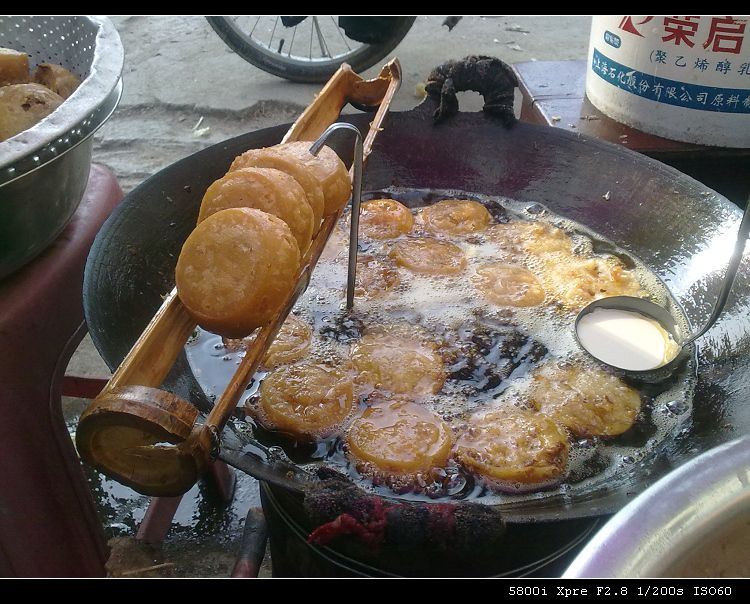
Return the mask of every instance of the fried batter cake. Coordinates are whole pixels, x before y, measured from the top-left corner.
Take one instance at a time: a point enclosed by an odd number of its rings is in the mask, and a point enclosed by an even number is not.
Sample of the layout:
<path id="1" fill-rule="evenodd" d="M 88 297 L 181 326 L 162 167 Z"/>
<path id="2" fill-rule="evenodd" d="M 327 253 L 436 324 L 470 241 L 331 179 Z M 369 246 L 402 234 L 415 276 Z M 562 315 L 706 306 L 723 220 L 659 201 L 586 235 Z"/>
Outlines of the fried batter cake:
<path id="1" fill-rule="evenodd" d="M 27 83 L 29 80 L 29 55 L 25 52 L 18 51 L 13 49 L 0 47 L 0 87 L 10 85 Z"/>
<path id="2" fill-rule="evenodd" d="M 204 195 L 199 212 L 198 222 L 219 211 L 226 209 L 244 207 L 258 209 L 278 217 L 288 225 L 299 246 L 300 251 L 304 252 L 309 245 L 315 228 L 314 215 L 303 189 L 293 177 L 279 170 L 270 168 L 243 168 L 230 172 L 211 184 Z"/>
<path id="3" fill-rule="evenodd" d="M 494 490 L 517 492 L 540 489 L 558 482 L 565 474 L 569 450 L 569 439 L 567 430 L 545 415 L 514 407 L 508 406 L 471 417 L 466 427 L 461 430 L 457 439 L 454 456 L 463 467 Z"/>
<path id="4" fill-rule="evenodd" d="M 65 99 L 71 96 L 81 83 L 79 78 L 67 69 L 57 64 L 42 63 L 37 66 L 33 76 L 32 80 L 48 88 Z"/>
<path id="5" fill-rule="evenodd" d="M 647 297 L 646 293 L 641 287 L 634 273 L 625 269 L 619 260 L 613 257 L 605 258 L 583 258 L 571 256 L 562 261 L 558 259 L 545 263 L 545 268 L 540 274 L 546 289 L 564 306 L 574 311 L 578 311 L 591 302 L 601 298 L 621 295 L 639 297 Z"/>
<path id="6" fill-rule="evenodd" d="M 321 185 L 312 169 L 295 159 L 279 153 L 273 148 L 250 149 L 234 159 L 229 169 L 228 173 L 239 169 L 252 167 L 277 169 L 290 175 L 302 186 L 314 215 L 316 233 L 324 214 L 325 201 Z"/>
<path id="7" fill-rule="evenodd" d="M 300 162 L 311 170 L 322 187 L 325 203 L 325 215 L 333 214 L 345 206 L 351 195 L 351 181 L 347 170 L 344 164 L 335 152 L 329 147 L 324 145 L 316 157 L 309 152 L 312 143 L 305 141 L 295 141 L 297 142 L 284 143 L 271 148 L 278 153 Z"/>
<path id="8" fill-rule="evenodd" d="M 432 234 L 453 236 L 468 235 L 487 229 L 492 219 L 490 213 L 482 204 L 472 200 L 447 199 L 421 209 L 421 217 L 425 229 Z"/>
<path id="9" fill-rule="evenodd" d="M 478 267 L 475 275 L 471 277 L 474 284 L 490 302 L 500 306 L 527 307 L 539 305 L 545 301 L 545 291 L 533 273 L 523 267 L 497 262 L 491 262 Z"/>
<path id="10" fill-rule="evenodd" d="M 506 223 L 496 224 L 487 229 L 485 235 L 511 256 L 522 256 L 526 254 L 540 255 L 554 253 L 572 254 L 573 242 L 563 230 L 543 222 L 534 222 L 513 221 Z"/>
<path id="11" fill-rule="evenodd" d="M 393 239 L 410 232 L 414 223 L 414 217 L 408 208 L 396 200 L 384 198 L 370 200 L 362 203 L 359 220 L 359 231 L 361 235 L 376 240 Z"/>
<path id="12" fill-rule="evenodd" d="M 532 374 L 532 383 L 528 394 L 530 402 L 537 410 L 570 429 L 575 434 L 582 437 L 599 436 L 615 436 L 623 433 L 633 425 L 641 407 L 641 399 L 638 392 L 624 383 L 621 379 L 598 368 L 588 367 L 584 368 L 568 363 L 548 363 L 535 370 Z"/>
<path id="13" fill-rule="evenodd" d="M 64 99 L 55 93 L 40 84 L 34 83 L 26 83 L 4 86 L 0 87 L 0 142 L 8 139 L 33 126 L 55 110 L 63 103 Z"/>
<path id="14" fill-rule="evenodd" d="M 423 406 L 412 402 L 399 400 L 379 403 L 367 408 L 362 415 L 355 419 L 346 433 L 345 442 L 348 455 L 362 474 L 381 474 L 391 478 L 395 475 L 414 475 L 445 466 L 450 454 L 453 440 L 450 428 L 444 421 Z"/>
<path id="15" fill-rule="evenodd" d="M 355 296 L 370 299 L 378 297 L 395 287 L 400 283 L 400 278 L 397 269 L 389 261 L 377 258 L 371 255 L 362 254 L 357 257 L 357 266 L 355 282 Z"/>
<path id="16" fill-rule="evenodd" d="M 289 434 L 302 441 L 311 441 L 327 438 L 336 434 L 341 430 L 354 407 L 354 395 L 352 377 L 346 370 L 305 362 L 281 367 L 268 375 L 261 384 L 259 400 L 256 407 L 247 409 L 265 428 Z"/>
<path id="17" fill-rule="evenodd" d="M 358 383 L 368 385 L 377 390 L 383 390 L 394 393 L 416 395 L 435 394 L 442 388 L 446 378 L 443 360 L 435 344 L 414 334 L 394 332 L 366 334 L 351 347 L 351 362 L 358 374 L 355 379 Z"/>
<path id="18" fill-rule="evenodd" d="M 290 314 L 282 325 L 276 337 L 267 352 L 263 360 L 263 367 L 272 368 L 282 365 L 293 363 L 303 358 L 306 354 L 310 346 L 312 335 L 312 330 L 310 324 L 295 316 Z"/>
<path id="19" fill-rule="evenodd" d="M 463 271 L 466 265 L 466 259 L 462 249 L 452 243 L 431 238 L 412 238 L 397 241 L 390 250 L 389 255 L 397 264 L 416 273 L 432 275 L 454 275 Z"/>
<path id="20" fill-rule="evenodd" d="M 186 308 L 200 326 L 217 334 L 230 338 L 241 338 L 269 322 L 293 287 L 300 262 L 299 248 L 287 224 L 277 217 L 256 209 L 246 208 L 233 208 L 218 212 L 199 223 L 184 243 L 177 263 L 175 277 L 179 297 Z"/>

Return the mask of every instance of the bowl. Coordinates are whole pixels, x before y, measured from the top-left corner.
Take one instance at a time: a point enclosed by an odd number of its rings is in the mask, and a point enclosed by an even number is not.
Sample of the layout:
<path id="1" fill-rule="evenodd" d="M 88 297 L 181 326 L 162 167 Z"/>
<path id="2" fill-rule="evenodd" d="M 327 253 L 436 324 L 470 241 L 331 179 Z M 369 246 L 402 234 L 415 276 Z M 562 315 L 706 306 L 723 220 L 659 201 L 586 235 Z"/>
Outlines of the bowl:
<path id="1" fill-rule="evenodd" d="M 750 540 L 750 434 L 738 439 L 713 448 L 669 473 L 646 490 L 612 517 L 582 550 L 565 572 L 564 578 L 712 577 L 750 577 L 750 558 L 747 554 Z"/>
<path id="2" fill-rule="evenodd" d="M 46 248 L 59 234 L 73 215 L 85 191 L 90 168 L 94 132 L 111 116 L 119 101 L 122 92 L 121 75 L 124 57 L 123 48 L 117 31 L 107 17 L 79 16 L 0 16 L 0 46 L 28 53 L 32 70 L 37 64 L 46 62 L 60 64 L 76 74 L 83 81 L 74 93 L 56 110 L 34 126 L 0 143 L 0 279 L 17 270 Z"/>

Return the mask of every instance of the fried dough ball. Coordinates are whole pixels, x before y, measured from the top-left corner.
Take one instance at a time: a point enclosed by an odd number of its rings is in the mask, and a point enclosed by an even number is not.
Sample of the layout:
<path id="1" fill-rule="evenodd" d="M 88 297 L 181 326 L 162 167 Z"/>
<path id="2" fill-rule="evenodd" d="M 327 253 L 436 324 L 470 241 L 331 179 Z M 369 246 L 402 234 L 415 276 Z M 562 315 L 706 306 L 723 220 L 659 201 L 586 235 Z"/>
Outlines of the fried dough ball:
<path id="1" fill-rule="evenodd" d="M 390 264 L 371 255 L 359 255 L 357 259 L 357 266 L 355 284 L 355 296 L 367 298 L 374 298 L 380 296 L 400 283 L 400 278 L 398 272 L 395 267 Z"/>
<path id="2" fill-rule="evenodd" d="M 634 274 L 623 267 L 619 260 L 612 258 L 593 258 L 585 259 L 572 256 L 567 258 L 548 262 L 544 270 L 541 274 L 545 287 L 555 298 L 568 308 L 575 311 L 579 310 L 589 303 L 600 298 L 623 295 L 645 298 L 646 294 Z"/>
<path id="3" fill-rule="evenodd" d="M 411 231 L 414 222 L 414 218 L 409 208 L 397 201 L 390 199 L 374 199 L 362 203 L 359 221 L 359 230 L 361 234 L 371 239 L 380 240 L 396 238 Z"/>
<path id="4" fill-rule="evenodd" d="M 513 221 L 508 223 L 492 225 L 486 232 L 487 237 L 512 256 L 518 256 L 526 253 L 536 255 L 552 253 L 572 254 L 573 243 L 568 235 L 563 230 L 543 222 L 529 222 Z"/>
<path id="5" fill-rule="evenodd" d="M 325 202 L 322 188 L 312 169 L 293 158 L 280 154 L 272 148 L 250 149 L 234 159 L 227 173 L 240 169 L 253 167 L 278 169 L 292 176 L 303 188 L 314 215 L 315 223 L 315 232 L 317 232 L 324 213 L 324 206 Z"/>
<path id="6" fill-rule="evenodd" d="M 565 472 L 569 450 L 568 433 L 562 426 L 544 415 L 513 407 L 507 407 L 494 410 L 471 418 L 466 428 L 458 437 L 455 449 L 455 457 L 467 470 L 482 480 L 492 489 L 515 492 L 539 489 L 559 481 Z"/>
<path id="7" fill-rule="evenodd" d="M 287 224 L 280 219 L 260 210 L 248 208 L 233 208 L 218 212 L 199 223 L 184 243 L 177 263 L 175 276 L 179 296 L 188 311 L 200 326 L 219 335 L 231 338 L 241 338 L 270 321 L 294 286 L 300 260 L 299 248 Z"/>
<path id="8" fill-rule="evenodd" d="M 487 209 L 479 202 L 468 200 L 449 199 L 438 202 L 422 209 L 421 214 L 425 229 L 433 234 L 456 235 L 467 235 L 486 229 L 491 221 L 491 216 Z"/>
<path id="9" fill-rule="evenodd" d="M 333 214 L 345 206 L 351 194 L 351 181 L 347 170 L 344 164 L 335 152 L 329 147 L 324 145 L 316 157 L 309 152 L 312 143 L 307 141 L 298 141 L 296 142 L 284 143 L 273 147 L 277 152 L 299 161 L 304 165 L 310 168 L 318 180 L 322 188 L 325 201 L 324 215 Z"/>
<path id="10" fill-rule="evenodd" d="M 33 76 L 33 81 L 46 87 L 66 99 L 75 91 L 80 84 L 80 79 L 68 70 L 60 65 L 46 63 L 42 63 L 37 66 Z"/>
<path id="11" fill-rule="evenodd" d="M 303 441 L 311 441 L 327 438 L 338 433 L 353 410 L 354 403 L 353 382 L 350 374 L 340 369 L 317 364 L 303 362 L 295 365 L 280 367 L 268 375 L 260 385 L 260 397 L 257 409 L 257 419 L 268 429 L 277 430 L 288 433 Z"/>
<path id="12" fill-rule="evenodd" d="M 533 273 L 524 268 L 499 262 L 491 262 L 478 267 L 472 281 L 475 285 L 489 301 L 500 306 L 526 307 L 539 305 L 545 301 L 545 291 Z"/>
<path id="13" fill-rule="evenodd" d="M 422 395 L 439 392 L 446 379 L 443 361 L 434 343 L 412 335 L 395 333 L 381 333 L 379 334 L 367 334 L 351 347 L 351 361 L 358 374 L 355 380 L 361 384 L 367 384 L 378 390 L 385 390 L 393 393 Z"/>
<path id="14" fill-rule="evenodd" d="M 417 273 L 436 275 L 453 275 L 461 272 L 466 267 L 466 259 L 462 249 L 450 242 L 429 238 L 414 238 L 396 242 L 388 254 L 397 264 Z"/>
<path id="15" fill-rule="evenodd" d="M 566 363 L 549 363 L 535 370 L 532 375 L 532 383 L 529 394 L 530 401 L 537 410 L 570 429 L 575 434 L 582 437 L 599 436 L 613 436 L 621 434 L 632 426 L 640 410 L 641 400 L 638 392 L 624 383 L 621 379 L 598 368 L 583 368 Z"/>
<path id="16" fill-rule="evenodd" d="M 0 87 L 0 141 L 10 138 L 33 126 L 50 114 L 61 105 L 64 99 L 40 84 L 29 83 L 11 85 Z"/>
<path id="17" fill-rule="evenodd" d="M 27 83 L 29 80 L 29 60 L 27 53 L 7 48 L 0 48 L 0 86 Z"/>
<path id="18" fill-rule="evenodd" d="M 301 359 L 309 349 L 312 336 L 312 330 L 309 324 L 296 316 L 290 314 L 284 322 L 264 358 L 263 365 L 268 368 L 272 368 L 282 365 L 293 363 Z"/>
<path id="19" fill-rule="evenodd" d="M 355 461 L 370 467 L 370 471 L 392 475 L 409 475 L 426 472 L 445 465 L 449 457 L 453 440 L 450 428 L 444 421 L 423 406 L 406 400 L 374 404 L 352 423 L 346 434 L 346 443 L 348 455 Z"/>
<path id="20" fill-rule="evenodd" d="M 279 170 L 268 168 L 244 168 L 230 172 L 210 185 L 203 197 L 198 218 L 199 223 L 216 212 L 230 208 L 238 208 L 242 207 L 258 209 L 278 217 L 287 224 L 296 240 L 301 252 L 305 251 L 310 243 L 314 228 L 314 216 L 303 189 L 293 177 Z"/>

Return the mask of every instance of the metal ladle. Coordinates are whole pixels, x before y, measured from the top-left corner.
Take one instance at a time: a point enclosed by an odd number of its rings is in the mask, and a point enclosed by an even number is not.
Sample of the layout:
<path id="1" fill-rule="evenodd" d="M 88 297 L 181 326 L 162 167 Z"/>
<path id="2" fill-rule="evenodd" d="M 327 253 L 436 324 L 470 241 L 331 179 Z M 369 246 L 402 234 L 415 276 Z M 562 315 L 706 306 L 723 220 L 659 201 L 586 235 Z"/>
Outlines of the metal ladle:
<path id="1" fill-rule="evenodd" d="M 575 333 L 577 341 L 586 352 L 598 361 L 622 371 L 637 374 L 646 374 L 655 370 L 664 371 L 673 368 L 681 357 L 681 352 L 698 338 L 705 334 L 714 324 L 723 310 L 734 282 L 739 267 L 750 230 L 750 199 L 748 199 L 737 234 L 737 239 L 724 276 L 721 288 L 711 314 L 703 326 L 692 334 L 685 337 L 681 334 L 675 317 L 666 309 L 645 299 L 628 296 L 618 296 L 599 299 L 589 304 L 580 311 L 575 322 Z M 581 337 L 580 326 L 582 318 L 599 309 L 617 310 L 636 314 L 657 322 L 673 339 L 679 348 L 675 355 L 661 365 L 645 370 L 631 369 L 615 365 L 600 358 L 585 345 Z M 623 341 L 619 343 L 613 337 L 611 345 L 624 345 Z"/>

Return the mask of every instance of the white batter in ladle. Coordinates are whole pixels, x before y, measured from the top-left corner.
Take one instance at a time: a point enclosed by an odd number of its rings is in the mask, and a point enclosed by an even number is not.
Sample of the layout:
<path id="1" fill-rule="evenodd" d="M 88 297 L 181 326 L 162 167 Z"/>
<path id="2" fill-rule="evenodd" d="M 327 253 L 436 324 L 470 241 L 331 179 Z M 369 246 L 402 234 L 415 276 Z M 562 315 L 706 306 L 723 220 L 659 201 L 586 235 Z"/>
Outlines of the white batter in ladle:
<path id="1" fill-rule="evenodd" d="M 750 200 L 748 200 L 739 228 L 735 245 L 719 294 L 711 315 L 702 328 L 687 337 L 682 337 L 673 316 L 665 309 L 645 299 L 628 296 L 615 296 L 594 301 L 581 310 L 575 322 L 576 337 L 580 345 L 594 358 L 617 369 L 633 372 L 643 372 L 664 368 L 676 359 L 681 351 L 695 340 L 703 335 L 712 327 L 724 308 L 742 258 L 750 226 Z"/>

